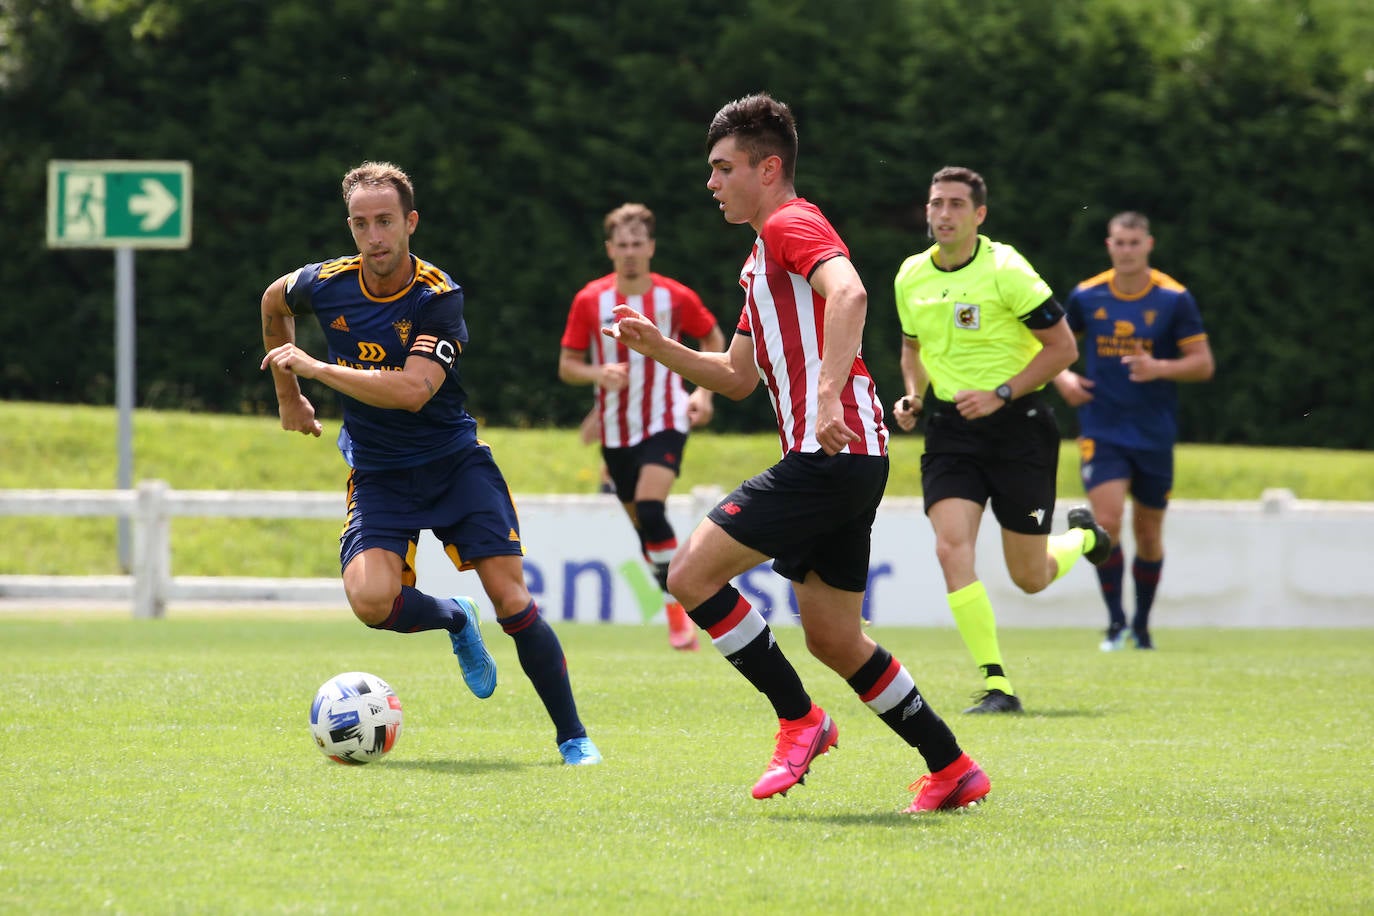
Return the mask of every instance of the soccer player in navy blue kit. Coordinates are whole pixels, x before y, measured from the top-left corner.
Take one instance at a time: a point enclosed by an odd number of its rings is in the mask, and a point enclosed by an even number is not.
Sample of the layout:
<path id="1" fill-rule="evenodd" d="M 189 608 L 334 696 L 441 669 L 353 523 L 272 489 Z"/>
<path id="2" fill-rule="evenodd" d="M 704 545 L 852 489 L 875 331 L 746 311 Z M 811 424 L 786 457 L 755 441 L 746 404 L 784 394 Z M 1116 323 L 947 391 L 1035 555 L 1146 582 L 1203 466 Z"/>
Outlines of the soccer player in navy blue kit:
<path id="1" fill-rule="evenodd" d="M 513 638 L 520 663 L 553 720 L 560 754 L 568 765 L 596 764 L 602 760 L 578 716 L 561 644 L 529 593 L 524 577 L 519 525 L 509 489 L 487 446 L 477 440 L 475 419 L 466 411 L 459 359 L 468 342 L 461 289 L 446 272 L 410 253 L 409 240 L 419 222 L 410 178 L 391 163 L 367 162 L 345 174 L 342 189 L 357 254 L 306 265 L 274 281 L 262 296 L 263 369 L 272 371 L 283 429 L 319 437 L 323 429 L 297 379 L 312 378 L 338 392 L 344 412 L 338 445 L 349 467 L 346 527 L 340 540 L 343 584 L 354 614 L 369 627 L 405 633 L 439 629 L 448 632 L 468 687 L 480 698 L 490 697 L 496 686 L 496 667 L 481 638 L 476 603 L 467 597 L 435 598 L 416 589 L 413 563 L 419 531 L 431 530 L 459 570 L 475 569 L 503 630 Z M 318 360 L 295 345 L 295 318 L 313 313 L 327 338 L 328 360 Z"/>
<path id="2" fill-rule="evenodd" d="M 1153 649 L 1148 620 L 1164 562 L 1163 522 L 1173 482 L 1173 452 L 1177 434 L 1177 382 L 1203 382 L 1213 377 L 1214 361 L 1197 304 L 1188 289 L 1171 277 L 1149 266 L 1149 256 L 1154 244 L 1145 215 L 1128 210 L 1109 220 L 1106 246 L 1113 267 L 1077 285 L 1065 305 L 1070 327 L 1083 338 L 1084 373 L 1066 370 L 1055 379 L 1056 388 L 1070 405 L 1079 408 L 1081 477 L 1096 519 L 1111 535 L 1113 550 L 1097 571 L 1110 622 L 1100 649 L 1107 652 L 1122 648 L 1128 633 L 1123 603 L 1124 557 L 1119 544 L 1126 494 L 1133 499 L 1132 522 L 1136 553 L 1131 567 L 1136 603 L 1128 634 L 1138 649 Z"/>

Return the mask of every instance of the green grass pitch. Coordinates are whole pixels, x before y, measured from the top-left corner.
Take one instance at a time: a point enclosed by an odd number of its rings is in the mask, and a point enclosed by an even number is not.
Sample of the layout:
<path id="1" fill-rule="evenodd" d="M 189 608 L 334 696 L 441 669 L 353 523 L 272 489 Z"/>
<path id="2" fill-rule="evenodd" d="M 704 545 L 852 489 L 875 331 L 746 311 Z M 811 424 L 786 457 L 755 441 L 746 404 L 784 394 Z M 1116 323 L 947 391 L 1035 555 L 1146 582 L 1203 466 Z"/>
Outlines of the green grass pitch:
<path id="1" fill-rule="evenodd" d="M 1092 630 L 1005 630 L 1002 649 L 1029 713 L 1010 719 L 961 716 L 978 681 L 953 629 L 874 628 L 872 635 L 897 655 L 994 781 L 987 805 L 969 813 L 903 816 L 920 759 L 863 707 L 847 686 L 806 654 L 796 627 L 778 626 L 777 635 L 814 696 L 839 722 L 840 743 L 787 798 L 754 802 L 748 790 L 768 760 L 775 725 L 766 702 L 709 647 L 696 654 L 671 653 L 661 628 L 558 624 L 583 717 L 607 759 L 599 768 L 560 765 L 550 724 L 498 627 L 483 624 L 501 673 L 495 697 L 480 702 L 466 692 L 443 634 L 377 634 L 340 612 L 237 611 L 180 613 L 159 622 L 93 612 L 10 613 L 0 618 L 0 668 L 4 674 L 0 912 L 7 913 L 918 913 L 1359 913 L 1374 909 L 1371 828 L 1374 824 L 1374 706 L 1368 686 L 1374 631 L 1157 630 L 1158 652 L 1098 653 Z M 388 680 L 404 700 L 406 723 L 395 750 L 379 764 L 346 768 L 325 760 L 308 737 L 307 708 L 319 683 L 345 670 L 368 670 Z"/>

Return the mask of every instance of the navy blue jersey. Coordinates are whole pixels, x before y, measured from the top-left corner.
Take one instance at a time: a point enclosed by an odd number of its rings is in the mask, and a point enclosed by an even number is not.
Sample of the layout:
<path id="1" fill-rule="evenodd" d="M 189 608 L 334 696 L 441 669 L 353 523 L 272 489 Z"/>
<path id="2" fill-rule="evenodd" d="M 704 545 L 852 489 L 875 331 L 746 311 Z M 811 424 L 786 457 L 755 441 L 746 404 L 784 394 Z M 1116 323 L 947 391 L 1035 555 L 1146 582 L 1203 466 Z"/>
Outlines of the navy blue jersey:
<path id="1" fill-rule="evenodd" d="M 340 365 L 364 370 L 401 371 L 410 355 L 429 358 L 446 367 L 447 379 L 419 412 L 374 407 L 340 393 L 344 421 L 339 438 L 339 447 L 349 465 L 365 471 L 418 466 L 476 444 L 476 422 L 465 409 L 466 395 L 460 381 L 458 358 L 468 341 L 461 289 L 444 271 L 414 256 L 414 279 L 403 291 L 381 299 L 364 289 L 359 254 L 304 266 L 287 277 L 284 300 L 292 315 L 315 314 L 327 340 L 328 359 Z"/>
<path id="2" fill-rule="evenodd" d="M 1153 268 L 1149 287 L 1135 295 L 1120 294 L 1112 284 L 1116 273 L 1111 268 L 1077 285 L 1065 306 L 1069 326 L 1083 337 L 1084 375 L 1096 383 L 1091 390 L 1093 399 L 1078 409 L 1082 436 L 1133 448 L 1150 450 L 1172 448 L 1177 436 L 1177 383 L 1163 378 L 1143 383 L 1130 381 L 1128 368 L 1120 359 L 1140 349 L 1158 359 L 1176 359 L 1185 344 L 1208 339 L 1199 310 L 1191 293 L 1181 283 Z"/>

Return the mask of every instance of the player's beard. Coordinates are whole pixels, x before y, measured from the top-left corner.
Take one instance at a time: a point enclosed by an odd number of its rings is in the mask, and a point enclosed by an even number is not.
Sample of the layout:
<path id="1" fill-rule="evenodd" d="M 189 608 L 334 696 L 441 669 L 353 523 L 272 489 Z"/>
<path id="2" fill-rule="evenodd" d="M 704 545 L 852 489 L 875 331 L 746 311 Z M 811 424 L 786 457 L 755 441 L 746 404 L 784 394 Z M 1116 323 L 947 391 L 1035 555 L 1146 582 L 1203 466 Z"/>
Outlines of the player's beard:
<path id="1" fill-rule="evenodd" d="M 379 280 L 387 280 L 393 278 L 407 260 L 406 253 L 389 250 L 384 258 L 376 258 L 375 254 L 369 255 L 365 258 L 365 262 L 368 266 L 368 274 Z"/>

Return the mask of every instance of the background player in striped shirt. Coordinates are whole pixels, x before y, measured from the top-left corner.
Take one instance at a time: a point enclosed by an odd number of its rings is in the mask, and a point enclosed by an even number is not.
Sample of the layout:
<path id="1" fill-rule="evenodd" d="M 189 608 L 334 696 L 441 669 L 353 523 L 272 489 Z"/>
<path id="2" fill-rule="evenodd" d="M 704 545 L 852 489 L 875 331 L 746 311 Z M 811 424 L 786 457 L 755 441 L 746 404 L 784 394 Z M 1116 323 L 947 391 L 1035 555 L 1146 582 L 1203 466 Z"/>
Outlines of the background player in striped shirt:
<path id="1" fill-rule="evenodd" d="M 466 411 L 459 357 L 469 341 L 462 291 L 447 273 L 410 253 L 409 242 L 418 222 L 411 179 L 393 164 L 368 162 L 346 173 L 341 186 L 357 254 L 304 266 L 274 281 L 261 296 L 263 369 L 271 369 L 283 429 L 319 437 L 323 429 L 297 378 L 312 378 L 337 392 L 344 412 L 338 443 L 349 467 L 346 527 L 339 541 L 343 584 L 354 615 L 369 627 L 401 633 L 446 630 L 468 686 L 479 698 L 489 697 L 496 688 L 497 669 L 481 638 L 476 605 L 469 597 L 437 598 L 415 589 L 414 557 L 420 529 L 432 530 L 457 568 L 475 570 L 505 632 L 512 637 L 519 661 L 553 721 L 557 746 L 565 764 L 598 764 L 602 758 L 578 716 L 560 640 L 542 616 L 525 583 L 518 518 L 506 483 L 487 446 L 477 440 L 475 419 Z M 317 360 L 295 344 L 295 317 L 313 313 L 325 335 L 329 360 Z"/>
<path id="2" fill-rule="evenodd" d="M 992 605 L 976 570 L 975 542 L 988 504 L 1001 528 L 1004 559 L 1012 581 L 1026 593 L 1037 593 L 1067 573 L 1080 555 L 1101 563 L 1110 549 L 1109 537 L 1084 506 L 1069 511 L 1069 532 L 1050 538 L 1056 495 L 1060 436 L 1052 409 L 1039 392 L 1076 358 L 1076 343 L 1048 286 L 1014 247 L 991 240 L 977 231 L 987 216 L 985 180 L 970 168 L 946 167 L 932 176 L 925 213 L 935 245 L 904 260 L 895 280 L 896 303 L 904 337 L 900 363 L 907 393 L 893 405 L 899 428 L 911 431 L 920 412 L 928 417 L 921 465 L 924 505 L 932 526 L 952 617 L 984 679 L 984 690 L 967 713 L 1016 713 L 1023 709 L 1004 668 Z"/>
<path id="3" fill-rule="evenodd" d="M 772 558 L 775 571 L 790 580 L 809 651 L 842 677 L 882 721 L 921 754 L 931 773 L 915 781 L 909 813 L 976 804 L 990 790 L 987 775 L 959 746 L 951 730 L 927 703 L 904 666 L 863 631 L 862 618 L 873 522 L 889 473 L 882 405 L 860 352 L 868 295 L 843 242 L 817 207 L 797 196 L 793 183 L 798 137 L 789 107 L 760 93 L 727 104 L 713 117 L 707 137 L 710 188 L 727 223 L 750 225 L 758 235 L 739 277 L 746 297 L 733 340 L 725 354 L 696 352 L 665 336 L 654 322 L 625 305 L 616 308 L 617 323 L 603 332 L 701 386 L 740 400 L 764 382 L 775 409 L 783 456 L 777 464 L 741 484 L 707 515 L 673 559 L 667 585 L 720 652 L 772 705 L 779 722 L 774 755 L 751 793 L 761 799 L 784 793 L 804 779 L 814 758 L 837 744 L 838 731 L 831 717 L 814 703 L 762 615 L 731 584 L 731 579 Z"/>
<path id="4" fill-rule="evenodd" d="M 1203 382 L 1213 377 L 1214 361 L 1196 302 L 1184 285 L 1148 265 L 1154 243 L 1146 216 L 1127 210 L 1109 220 L 1106 248 L 1113 267 L 1077 285 L 1065 305 L 1070 327 L 1082 337 L 1083 374 L 1067 369 L 1055 379 L 1056 388 L 1071 406 L 1079 407 L 1081 475 L 1092 509 L 1116 545 L 1097 573 L 1110 621 L 1100 649 L 1110 651 L 1122 648 L 1128 631 L 1123 602 L 1124 559 L 1119 540 L 1127 491 L 1131 494 L 1135 554 L 1132 571 L 1136 605 L 1129 632 L 1137 649 L 1153 649 L 1148 621 L 1164 560 L 1163 524 L 1173 480 L 1178 382 Z"/>
<path id="5" fill-rule="evenodd" d="M 602 455 L 606 471 L 639 538 L 641 551 L 664 591 L 670 643 L 676 649 L 696 650 L 696 631 L 681 605 L 667 594 L 667 570 L 677 546 L 676 534 L 666 515 L 666 500 L 681 468 L 689 428 L 707 423 L 713 414 L 712 391 L 699 387 L 688 395 L 680 376 L 601 333 L 601 328 L 614 322 L 613 309 L 623 304 L 648 317 L 670 338 L 695 337 L 704 351 L 723 351 L 724 337 L 717 322 L 694 291 L 679 282 L 651 271 L 650 264 L 655 251 L 654 214 L 643 204 L 627 203 L 605 215 L 605 249 L 614 271 L 584 286 L 573 298 L 561 344 L 559 376 L 566 384 L 594 384 Z"/>

